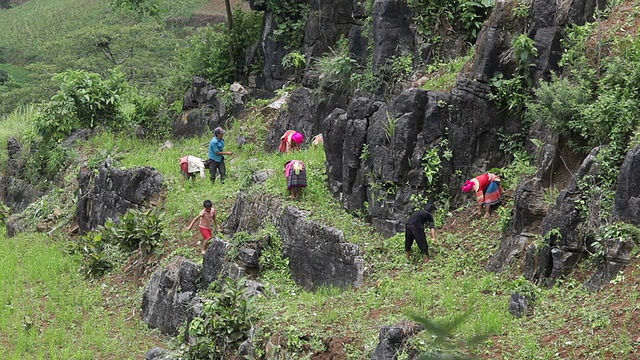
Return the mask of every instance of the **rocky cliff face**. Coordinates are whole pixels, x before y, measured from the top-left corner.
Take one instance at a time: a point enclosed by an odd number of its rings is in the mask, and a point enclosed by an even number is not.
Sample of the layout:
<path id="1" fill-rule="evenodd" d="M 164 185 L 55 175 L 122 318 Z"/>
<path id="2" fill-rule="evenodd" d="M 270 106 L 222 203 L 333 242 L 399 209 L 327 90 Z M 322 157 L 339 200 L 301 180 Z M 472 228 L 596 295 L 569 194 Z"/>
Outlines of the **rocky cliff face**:
<path id="1" fill-rule="evenodd" d="M 508 134 L 518 132 L 521 126 L 519 117 L 498 110 L 489 98 L 491 77 L 498 71 L 509 77 L 517 65 L 507 55 L 515 36 L 524 32 L 533 39 L 539 52 L 532 75 L 535 85 L 557 70 L 561 51 L 560 42 L 566 26 L 593 20 L 593 12 L 605 4 L 602 0 L 559 2 L 552 0 L 532 1 L 530 16 L 525 19 L 514 17 L 512 2 L 497 1 L 494 10 L 478 36 L 475 55 L 466 65 L 450 94 L 410 88 L 391 99 L 357 93 L 319 97 L 313 90 L 314 81 L 306 81 L 290 98 L 287 111 L 280 116 L 267 141 L 268 147 L 275 149 L 281 134 L 287 129 L 302 131 L 308 139 L 319 132 L 323 134 L 327 160 L 328 181 L 332 192 L 348 210 L 366 210 L 375 228 L 387 236 L 403 230 L 403 221 L 413 209 L 412 195 L 428 199 L 438 192 L 450 193 L 454 205 L 460 201 L 459 186 L 465 178 L 507 164 L 510 156 L 500 151 L 499 129 Z M 529 245 L 540 236 L 541 225 L 548 231 L 560 220 L 565 226 L 560 227 L 562 244 L 551 243 L 538 255 L 529 257 L 528 278 L 552 283 L 569 269 L 585 251 L 585 245 L 570 240 L 580 220 L 569 215 L 575 187 L 561 171 L 562 143 L 547 129 L 535 127 L 529 137 L 541 140 L 544 146 L 534 153 L 539 169 L 538 173 L 521 184 L 516 192 L 513 228 L 504 236 L 500 249 L 488 268 L 500 272 L 516 259 L 522 259 Z M 421 53 L 425 48 L 416 40 L 409 11 L 402 0 L 374 0 L 372 9 L 373 39 L 367 39 L 363 32 L 364 11 L 362 7 L 348 0 L 311 4 L 314 12 L 307 25 L 304 53 L 316 56 L 332 46 L 340 33 L 349 38 L 349 48 L 360 65 L 367 66 L 366 58 L 371 55 L 374 70 L 391 58 L 404 52 Z M 555 209 L 542 202 L 543 194 L 550 185 L 550 179 L 560 179 L 561 195 Z M 435 179 L 429 180 L 425 174 L 425 156 L 436 148 L 441 161 Z M 571 174 L 588 165 L 580 159 L 572 159 L 568 170 Z M 632 198 L 615 203 L 619 209 L 635 206 Z M 328 36 L 322 39 L 317 36 L 319 29 L 327 29 Z M 276 80 L 276 72 L 266 69 L 265 76 Z M 352 10 L 352 19 L 347 21 L 344 15 L 347 8 Z M 312 71 L 307 71 L 305 79 L 318 78 Z M 369 54 L 366 44 L 373 44 Z"/>

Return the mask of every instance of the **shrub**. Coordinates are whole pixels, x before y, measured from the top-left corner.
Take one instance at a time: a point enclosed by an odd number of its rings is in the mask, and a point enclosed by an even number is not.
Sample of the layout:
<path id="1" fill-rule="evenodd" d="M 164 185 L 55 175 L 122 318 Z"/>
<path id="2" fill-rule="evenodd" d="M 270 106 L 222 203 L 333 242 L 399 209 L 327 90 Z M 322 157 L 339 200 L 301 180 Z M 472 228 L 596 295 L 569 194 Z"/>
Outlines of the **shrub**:
<path id="1" fill-rule="evenodd" d="M 250 309 L 250 299 L 244 290 L 246 279 L 240 278 L 237 282 L 227 277 L 224 282 L 220 293 L 214 295 L 212 299 L 205 301 L 202 316 L 193 319 L 189 325 L 189 333 L 195 340 L 195 344 L 189 346 L 187 353 L 187 359 L 219 359 L 228 358 L 231 352 L 235 351 L 243 340 L 247 337 L 251 328 Z"/>
<path id="2" fill-rule="evenodd" d="M 104 79 L 97 74 L 82 70 L 69 70 L 63 73 L 55 75 L 53 80 L 60 84 L 60 89 L 50 100 L 41 106 L 39 114 L 34 121 L 37 133 L 42 136 L 45 142 L 49 140 L 60 141 L 77 129 L 86 128 L 92 128 L 102 125 L 117 129 L 125 128 L 120 107 L 120 100 L 125 84 L 124 74 L 116 70 L 112 71 L 110 76 Z"/>
<path id="3" fill-rule="evenodd" d="M 261 29 L 262 17 L 261 13 L 245 13 L 238 7 L 233 14 L 234 26 L 231 31 L 223 24 L 211 27 L 200 28 L 190 40 L 190 46 L 183 52 L 183 59 L 188 75 L 196 75 L 203 76 L 213 85 L 218 87 L 231 82 L 242 74 L 246 74 L 250 71 L 244 66 L 248 48 L 259 40 Z"/>
<path id="4" fill-rule="evenodd" d="M 356 61 L 352 59 L 348 50 L 348 40 L 342 36 L 337 43 L 337 49 L 331 49 L 331 53 L 320 58 L 314 64 L 315 69 L 321 74 L 320 79 L 320 90 L 332 88 L 339 92 L 350 93 L 355 89 L 357 79 L 351 75 L 355 74 L 358 66 Z"/>
<path id="5" fill-rule="evenodd" d="M 111 243 L 119 245 L 122 249 L 130 252 L 139 249 L 144 253 L 150 253 L 161 244 L 161 240 L 162 234 L 166 226 L 164 219 L 164 214 L 152 210 L 142 211 L 131 209 L 124 214 L 117 222 L 110 220 L 104 225 L 103 232 L 104 237 Z"/>

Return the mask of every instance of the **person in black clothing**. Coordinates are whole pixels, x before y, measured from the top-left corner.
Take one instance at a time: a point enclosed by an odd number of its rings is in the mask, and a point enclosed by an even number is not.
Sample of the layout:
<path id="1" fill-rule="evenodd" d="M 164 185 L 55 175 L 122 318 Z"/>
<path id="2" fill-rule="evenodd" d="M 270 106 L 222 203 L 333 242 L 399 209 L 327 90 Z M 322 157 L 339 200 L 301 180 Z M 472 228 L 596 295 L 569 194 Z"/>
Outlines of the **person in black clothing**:
<path id="1" fill-rule="evenodd" d="M 407 258 L 411 258 L 411 249 L 414 240 L 415 240 L 423 255 L 425 264 L 429 261 L 429 255 L 424 224 L 428 223 L 430 228 L 431 236 L 434 242 L 436 241 L 434 219 L 432 214 L 436 209 L 435 205 L 428 203 L 425 207 L 425 209 L 414 212 L 409 218 L 406 224 L 405 239 L 405 249 Z"/>

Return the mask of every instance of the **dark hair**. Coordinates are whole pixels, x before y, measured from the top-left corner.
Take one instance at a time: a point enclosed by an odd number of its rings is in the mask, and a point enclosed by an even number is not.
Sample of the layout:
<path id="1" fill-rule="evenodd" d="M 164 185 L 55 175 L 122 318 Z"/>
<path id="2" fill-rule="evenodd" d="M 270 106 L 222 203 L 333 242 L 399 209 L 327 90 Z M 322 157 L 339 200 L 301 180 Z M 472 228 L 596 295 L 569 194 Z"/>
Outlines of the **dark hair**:
<path id="1" fill-rule="evenodd" d="M 432 203 L 427 203 L 425 206 L 425 211 L 432 213 L 437 210 L 436 206 Z"/>
<path id="2" fill-rule="evenodd" d="M 206 208 L 208 208 L 212 207 L 212 202 L 210 200 L 206 200 L 203 202 L 203 206 Z"/>

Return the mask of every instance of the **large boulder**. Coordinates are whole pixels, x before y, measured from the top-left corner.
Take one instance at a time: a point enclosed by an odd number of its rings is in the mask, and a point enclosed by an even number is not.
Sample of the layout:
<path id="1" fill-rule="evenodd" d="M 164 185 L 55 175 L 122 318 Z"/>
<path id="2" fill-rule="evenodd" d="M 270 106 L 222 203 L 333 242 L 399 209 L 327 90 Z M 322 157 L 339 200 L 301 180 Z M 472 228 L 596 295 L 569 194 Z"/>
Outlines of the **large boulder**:
<path id="1" fill-rule="evenodd" d="M 222 93 L 212 85 L 207 82 L 204 78 L 197 76 L 193 78 L 191 89 L 185 95 L 183 101 L 183 114 L 179 117 L 172 120 L 172 135 L 175 137 L 189 137 L 198 136 L 213 130 L 219 126 L 225 126 L 228 120 L 233 116 L 240 116 L 244 110 L 244 98 L 247 93 L 241 85 L 235 84 L 230 87 L 231 95 L 233 98 L 233 102 L 223 101 L 221 97 L 227 95 Z"/>
<path id="2" fill-rule="evenodd" d="M 254 233 L 261 229 L 268 223 L 275 223 L 279 217 L 282 209 L 282 202 L 279 198 L 259 193 L 254 193 L 250 194 L 242 191 L 237 197 L 230 214 L 223 226 L 226 232 L 233 233 L 242 231 L 250 233 Z"/>
<path id="3" fill-rule="evenodd" d="M 278 198 L 266 195 L 245 193 L 238 196 L 232 210 L 232 214 L 224 225 L 225 231 L 232 233 L 243 231 L 251 234 L 257 232 L 269 224 L 275 224 L 283 241 L 283 254 L 288 257 L 292 276 L 298 285 L 313 290 L 320 286 L 334 286 L 342 288 L 355 287 L 362 285 L 364 267 L 363 258 L 357 245 L 345 242 L 342 231 L 311 221 L 304 212 L 294 207 L 284 205 Z M 259 265 L 260 248 L 268 243 L 270 239 L 258 239 L 255 248 L 239 248 L 237 261 L 228 259 L 227 255 L 230 245 L 216 238 L 211 244 L 205 255 L 203 285 L 205 286 L 222 276 L 236 277 L 250 271 Z"/>
<path id="4" fill-rule="evenodd" d="M 176 257 L 166 267 L 155 272 L 152 276 L 144 291 L 142 305 L 142 319 L 150 328 L 157 328 L 162 332 L 169 335 L 176 335 L 180 327 L 184 324 L 189 304 L 195 296 L 201 277 L 201 269 L 199 265 L 182 257 Z"/>
<path id="5" fill-rule="evenodd" d="M 294 207 L 289 206 L 285 210 L 279 226 L 280 234 L 283 240 L 284 255 L 288 257 L 292 276 L 296 283 L 308 289 L 313 290 L 321 286 L 334 286 L 342 288 L 357 287 L 362 285 L 364 264 L 362 255 L 357 245 L 345 242 L 342 231 L 322 225 L 314 221 L 309 220 L 304 212 Z"/>
<path id="6" fill-rule="evenodd" d="M 638 215 L 640 212 L 640 173 L 640 146 L 636 146 L 628 151 L 622 164 L 618 178 L 613 210 L 611 216 L 611 223 L 624 222 L 629 223 L 635 226 L 640 226 L 640 219 Z M 598 264 L 597 270 L 587 283 L 587 288 L 592 291 L 596 291 L 616 277 L 621 270 L 628 264 L 631 258 L 631 254 L 636 245 L 634 239 L 628 234 L 624 234 L 623 236 L 615 238 L 605 238 L 603 246 L 605 250 L 604 258 Z"/>
<path id="7" fill-rule="evenodd" d="M 142 167 L 125 170 L 114 168 L 109 159 L 99 167 L 97 175 L 92 171 L 87 169 L 81 169 L 78 179 L 79 186 L 77 208 L 76 213 L 80 230 L 84 232 L 96 229 L 99 225 L 104 225 L 109 218 L 115 219 L 130 209 L 147 205 L 160 195 L 163 189 L 163 177 L 156 169 L 149 167 Z"/>
<path id="8" fill-rule="evenodd" d="M 304 47 L 306 59 L 314 59 L 319 57 L 330 50 L 331 47 L 339 40 L 341 36 L 347 36 L 354 22 L 353 14 L 355 5 L 353 0 L 327 0 L 323 1 L 309 1 L 310 9 L 306 24 L 305 31 Z"/>
<path id="9" fill-rule="evenodd" d="M 230 243 L 218 238 L 212 238 L 210 241 L 209 246 L 204 256 L 203 265 L 203 270 L 202 289 L 206 290 L 212 282 L 219 280 L 223 277 L 228 275 L 228 273 L 224 271 L 229 269 L 229 264 L 227 261 L 227 253 L 231 247 Z"/>

